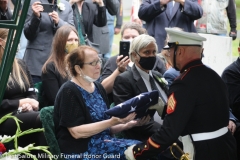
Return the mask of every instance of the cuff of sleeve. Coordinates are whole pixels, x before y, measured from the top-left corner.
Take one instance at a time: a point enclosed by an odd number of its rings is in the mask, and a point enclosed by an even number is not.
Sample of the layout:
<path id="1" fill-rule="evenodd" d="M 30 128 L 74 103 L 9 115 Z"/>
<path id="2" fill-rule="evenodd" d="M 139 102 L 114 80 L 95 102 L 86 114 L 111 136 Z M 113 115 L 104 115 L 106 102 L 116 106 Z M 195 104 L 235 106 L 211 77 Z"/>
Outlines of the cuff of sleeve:
<path id="1" fill-rule="evenodd" d="M 231 28 L 231 32 L 236 32 L 236 28 Z"/>
<path id="2" fill-rule="evenodd" d="M 162 6 L 160 2 L 161 1 L 157 1 L 153 3 L 154 7 L 155 10 L 160 11 L 164 11 L 166 7 L 165 5 Z"/>
<path id="3" fill-rule="evenodd" d="M 20 100 L 12 100 L 12 104 L 10 105 L 15 106 L 18 108 L 20 104 L 19 101 Z"/>
<path id="4" fill-rule="evenodd" d="M 116 25 L 115 28 L 117 28 L 121 29 L 121 25 Z"/>
<path id="5" fill-rule="evenodd" d="M 33 14 L 32 16 L 31 25 L 36 27 L 37 29 L 41 21 L 41 15 L 39 19 L 36 15 Z"/>
<path id="6" fill-rule="evenodd" d="M 105 6 L 99 6 L 98 4 L 98 12 L 104 11 L 106 8 Z"/>
<path id="7" fill-rule="evenodd" d="M 236 123 L 236 120 L 232 118 L 229 118 L 229 120 L 230 120 L 235 123 Z"/>
<path id="8" fill-rule="evenodd" d="M 148 140 L 142 143 L 136 144 L 133 148 L 133 152 L 135 160 L 136 159 L 147 159 L 147 157 L 152 157 L 158 155 L 156 154 L 161 152 L 159 152 L 160 146 L 160 145 L 156 143 L 150 138 Z"/>

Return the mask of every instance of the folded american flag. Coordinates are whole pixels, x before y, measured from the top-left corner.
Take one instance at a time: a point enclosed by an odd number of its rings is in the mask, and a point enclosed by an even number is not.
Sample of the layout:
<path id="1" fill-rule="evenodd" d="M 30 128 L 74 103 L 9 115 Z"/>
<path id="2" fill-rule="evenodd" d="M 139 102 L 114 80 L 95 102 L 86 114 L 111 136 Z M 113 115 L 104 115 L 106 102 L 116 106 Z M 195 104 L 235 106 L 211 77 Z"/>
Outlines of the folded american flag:
<path id="1" fill-rule="evenodd" d="M 149 114 L 152 117 L 155 112 L 155 110 L 148 111 L 148 109 L 149 107 L 158 103 L 158 99 L 159 95 L 158 91 L 155 90 L 150 92 L 145 92 L 126 101 L 117 105 L 110 109 L 104 112 L 108 115 L 117 117 L 122 118 L 123 118 L 130 114 L 131 113 L 135 112 L 137 114 L 136 117 L 137 118 L 141 118 Z"/>

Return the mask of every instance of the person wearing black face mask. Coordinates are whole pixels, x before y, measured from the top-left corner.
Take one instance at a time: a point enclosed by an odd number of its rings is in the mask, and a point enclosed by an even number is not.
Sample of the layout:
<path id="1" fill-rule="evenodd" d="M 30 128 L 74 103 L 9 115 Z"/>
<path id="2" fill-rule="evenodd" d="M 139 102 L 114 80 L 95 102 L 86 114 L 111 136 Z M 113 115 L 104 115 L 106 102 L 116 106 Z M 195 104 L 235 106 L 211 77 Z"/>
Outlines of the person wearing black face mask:
<path id="1" fill-rule="evenodd" d="M 172 84 L 169 89 L 169 93 L 166 111 L 167 115 L 164 119 L 162 127 L 144 142 L 130 147 L 125 151 L 126 159 L 137 160 L 147 159 L 151 156 L 157 155 L 167 149 L 177 139 L 181 139 L 183 144 L 183 152 L 188 154 L 182 155 L 188 159 L 201 160 L 206 159 L 217 160 L 221 159 L 232 160 L 237 160 L 237 153 L 236 142 L 230 131 L 227 126 L 229 122 L 229 114 L 228 95 L 226 86 L 220 77 L 216 72 L 205 65 L 201 62 L 203 41 L 207 39 L 195 33 L 191 33 L 177 30 L 173 28 L 164 28 L 169 35 L 168 47 L 163 47 L 170 52 L 168 53 L 170 61 L 174 68 L 180 70 L 180 75 Z"/>
<path id="2" fill-rule="evenodd" d="M 154 66 L 156 59 L 156 54 L 158 49 L 156 42 L 154 38 L 148 35 L 143 34 L 135 37 L 131 43 L 130 50 L 129 52 L 131 61 L 134 63 L 130 70 L 128 70 L 118 76 L 115 80 L 113 88 L 113 96 L 115 105 L 116 105 L 125 101 L 144 92 L 146 92 L 154 90 L 158 90 L 161 95 L 164 102 L 166 102 L 168 89 L 166 84 L 162 83 L 157 79 L 162 79 L 162 75 L 158 72 L 152 70 Z M 131 137 L 135 139 L 142 140 L 147 140 L 148 136 L 155 132 L 155 131 L 161 127 L 161 125 L 153 120 L 153 116 L 155 112 L 154 109 L 149 117 L 144 117 L 150 119 L 149 121 L 145 121 L 145 123 L 131 129 L 124 131 L 124 134 L 129 138 Z M 155 84 L 154 89 L 150 82 L 150 78 Z"/>
<path id="3" fill-rule="evenodd" d="M 140 56 L 138 52 L 136 52 L 137 56 L 138 54 L 140 58 L 139 62 L 138 62 L 141 67 L 146 70 L 152 70 L 156 61 L 156 58 L 155 52 L 155 50 L 153 54 L 155 55 L 155 56 L 146 57 Z M 150 52 L 149 54 L 151 54 Z"/>
<path id="4" fill-rule="evenodd" d="M 158 53 L 158 49 L 155 38 L 145 34 L 143 34 L 134 38 L 131 44 L 129 53 L 131 61 L 135 64 L 128 70 L 117 76 L 114 83 L 113 88 L 113 97 L 115 105 L 119 104 L 144 92 L 148 92 L 154 90 L 159 90 L 159 96 L 162 100 L 165 106 L 167 101 L 168 87 L 163 78 L 162 74 L 158 72 L 153 70 L 156 59 L 156 54 Z M 148 117 L 144 117 L 145 121 L 137 126 L 123 132 L 126 138 L 131 138 L 143 141 L 147 140 L 149 135 L 151 135 L 161 128 L 161 122 L 160 118 L 156 119 L 155 110 L 151 110 L 151 112 Z M 171 159 L 172 157 L 169 150 L 160 155 L 160 157 L 164 156 L 164 159 Z M 163 118 L 163 114 L 159 114 L 162 118 Z"/>

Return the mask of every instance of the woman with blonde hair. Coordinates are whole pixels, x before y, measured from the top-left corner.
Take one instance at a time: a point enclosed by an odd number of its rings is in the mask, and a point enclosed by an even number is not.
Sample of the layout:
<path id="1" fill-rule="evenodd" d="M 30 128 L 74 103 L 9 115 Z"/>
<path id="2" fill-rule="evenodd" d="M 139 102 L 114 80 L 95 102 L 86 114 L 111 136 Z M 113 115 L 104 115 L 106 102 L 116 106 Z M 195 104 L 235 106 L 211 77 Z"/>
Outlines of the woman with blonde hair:
<path id="1" fill-rule="evenodd" d="M 13 62 L 12 70 L 9 76 L 6 89 L 4 94 L 3 99 L 0 105 L 0 118 L 9 113 L 12 113 L 12 115 L 17 117 L 17 118 L 24 123 L 20 123 L 20 127 L 22 131 L 27 130 L 31 128 L 42 128 L 41 122 L 39 117 L 38 106 L 39 105 L 35 91 L 33 87 L 32 79 L 28 70 L 26 66 L 22 60 L 15 58 Z M 27 136 L 23 136 L 19 138 L 19 146 L 24 147 L 31 143 L 35 143 L 35 145 L 45 145 L 45 139 L 44 135 L 41 131 L 40 133 L 35 133 Z M 16 132 L 16 125 L 14 120 L 8 118 L 4 123 L 0 124 L 0 135 L 14 135 Z M 6 44 L 6 42 L 9 30 L 8 29 L 0 28 L 0 62 L 1 64 Z"/>

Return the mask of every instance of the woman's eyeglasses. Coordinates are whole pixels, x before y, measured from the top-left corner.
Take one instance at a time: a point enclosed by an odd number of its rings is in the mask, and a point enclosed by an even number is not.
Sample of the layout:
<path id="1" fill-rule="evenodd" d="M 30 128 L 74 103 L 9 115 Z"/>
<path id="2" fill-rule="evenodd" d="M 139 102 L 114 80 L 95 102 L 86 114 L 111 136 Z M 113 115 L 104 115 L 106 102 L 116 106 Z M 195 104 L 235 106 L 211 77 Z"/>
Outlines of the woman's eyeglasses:
<path id="1" fill-rule="evenodd" d="M 99 60 L 87 63 L 83 63 L 83 64 L 87 64 L 92 66 L 96 66 L 98 64 L 102 65 L 100 64 L 102 64 L 102 60 L 101 59 L 97 59 Z"/>

